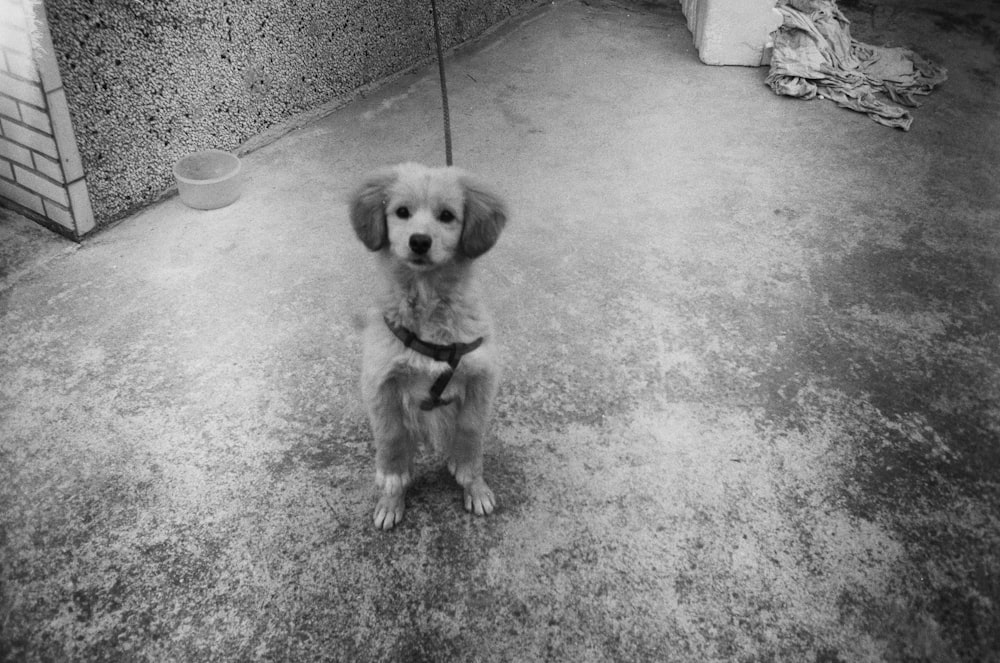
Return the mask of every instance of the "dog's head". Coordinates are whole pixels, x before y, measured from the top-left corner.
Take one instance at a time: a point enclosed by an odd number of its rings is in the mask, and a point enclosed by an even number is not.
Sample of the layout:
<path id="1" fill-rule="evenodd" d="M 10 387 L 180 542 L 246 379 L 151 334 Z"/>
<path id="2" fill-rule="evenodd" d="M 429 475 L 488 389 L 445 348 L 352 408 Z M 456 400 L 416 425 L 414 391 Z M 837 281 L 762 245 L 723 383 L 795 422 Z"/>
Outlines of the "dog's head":
<path id="1" fill-rule="evenodd" d="M 412 163 L 406 163 L 372 174 L 355 190 L 350 199 L 350 218 L 355 231 L 366 247 L 372 251 L 387 250 L 396 258 L 416 270 L 428 270 L 454 260 L 473 259 L 488 251 L 495 243 L 506 222 L 507 215 L 504 203 L 469 174 L 457 168 L 432 168 Z"/>

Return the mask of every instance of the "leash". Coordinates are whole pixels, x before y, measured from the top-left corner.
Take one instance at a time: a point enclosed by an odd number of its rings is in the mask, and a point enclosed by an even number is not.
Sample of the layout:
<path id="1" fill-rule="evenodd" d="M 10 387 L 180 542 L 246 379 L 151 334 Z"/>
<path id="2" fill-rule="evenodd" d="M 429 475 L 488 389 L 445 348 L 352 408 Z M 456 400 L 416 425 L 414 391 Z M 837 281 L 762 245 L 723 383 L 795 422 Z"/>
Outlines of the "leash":
<path id="1" fill-rule="evenodd" d="M 483 336 L 470 343 L 455 343 L 447 345 L 434 344 L 422 340 L 413 332 L 407 328 L 393 323 L 388 318 L 383 317 L 387 326 L 406 348 L 413 350 L 436 361 L 448 363 L 449 369 L 442 373 L 433 384 L 430 389 L 430 397 L 420 402 L 420 410 L 429 411 L 437 407 L 450 404 L 453 399 L 442 399 L 441 397 L 459 363 L 461 357 L 477 349 L 484 341 Z"/>
<path id="2" fill-rule="evenodd" d="M 389 319 L 384 317 L 387 326 L 406 348 L 413 350 L 436 361 L 448 363 L 449 368 L 438 377 L 430 388 L 430 397 L 419 404 L 420 410 L 427 411 L 452 403 L 452 399 L 442 399 L 441 397 L 456 369 L 462 356 L 476 350 L 485 340 L 481 337 L 470 343 L 455 343 L 447 345 L 434 344 L 422 340 L 411 330 L 393 323 Z M 431 5 L 441 93 L 445 144 L 446 166 L 453 166 L 451 128 L 446 79 L 436 0 L 431 0 Z"/>
<path id="3" fill-rule="evenodd" d="M 431 0 L 435 40 L 442 100 L 446 159 L 446 166 L 452 166 L 453 162 L 452 157 L 452 146 L 450 120 L 445 71 L 442 52 L 442 46 L 439 25 L 439 21 L 436 0 Z"/>

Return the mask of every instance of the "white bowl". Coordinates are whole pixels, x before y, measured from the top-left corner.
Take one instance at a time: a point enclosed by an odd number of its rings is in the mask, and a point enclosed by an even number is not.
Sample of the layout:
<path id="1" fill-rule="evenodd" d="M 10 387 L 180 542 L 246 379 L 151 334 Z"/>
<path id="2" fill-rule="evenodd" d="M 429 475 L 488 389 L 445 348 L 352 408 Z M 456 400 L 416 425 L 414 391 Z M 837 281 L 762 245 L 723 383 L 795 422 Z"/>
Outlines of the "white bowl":
<path id="1" fill-rule="evenodd" d="M 182 202 L 192 208 L 204 210 L 215 209 L 227 206 L 239 198 L 242 184 L 240 159 L 233 154 L 219 150 L 206 150 L 182 157 L 175 163 L 173 170 Z"/>

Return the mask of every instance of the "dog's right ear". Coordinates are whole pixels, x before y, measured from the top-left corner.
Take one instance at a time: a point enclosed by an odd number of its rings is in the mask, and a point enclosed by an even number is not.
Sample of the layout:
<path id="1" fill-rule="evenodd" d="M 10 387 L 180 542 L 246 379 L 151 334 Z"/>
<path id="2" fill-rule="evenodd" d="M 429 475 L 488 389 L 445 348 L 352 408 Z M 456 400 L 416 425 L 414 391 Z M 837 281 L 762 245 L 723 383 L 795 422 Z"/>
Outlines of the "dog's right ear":
<path id="1" fill-rule="evenodd" d="M 388 190 L 397 180 L 396 170 L 384 170 L 371 174 L 351 195 L 349 201 L 351 223 L 359 239 L 371 251 L 381 250 L 388 242 L 388 236 L 386 218 L 386 209 Z"/>

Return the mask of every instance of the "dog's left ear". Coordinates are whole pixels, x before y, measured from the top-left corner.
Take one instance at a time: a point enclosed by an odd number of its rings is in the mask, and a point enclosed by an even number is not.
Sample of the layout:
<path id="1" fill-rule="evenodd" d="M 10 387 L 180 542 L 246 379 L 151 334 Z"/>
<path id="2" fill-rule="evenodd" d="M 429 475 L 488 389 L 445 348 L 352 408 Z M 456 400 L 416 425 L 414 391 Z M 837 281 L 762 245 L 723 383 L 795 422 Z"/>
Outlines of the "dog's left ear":
<path id="1" fill-rule="evenodd" d="M 459 244 L 459 249 L 462 255 L 471 259 L 476 258 L 488 251 L 496 242 L 507 221 L 506 205 L 499 197 L 471 176 L 464 175 L 460 180 L 464 189 L 465 200 L 464 223 Z"/>
<path id="2" fill-rule="evenodd" d="M 354 190 L 349 199 L 350 217 L 354 229 L 358 237 L 369 250 L 376 251 L 384 247 L 388 242 L 385 207 L 388 190 L 397 179 L 396 169 L 387 169 L 369 175 L 363 183 Z"/>

